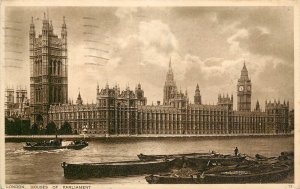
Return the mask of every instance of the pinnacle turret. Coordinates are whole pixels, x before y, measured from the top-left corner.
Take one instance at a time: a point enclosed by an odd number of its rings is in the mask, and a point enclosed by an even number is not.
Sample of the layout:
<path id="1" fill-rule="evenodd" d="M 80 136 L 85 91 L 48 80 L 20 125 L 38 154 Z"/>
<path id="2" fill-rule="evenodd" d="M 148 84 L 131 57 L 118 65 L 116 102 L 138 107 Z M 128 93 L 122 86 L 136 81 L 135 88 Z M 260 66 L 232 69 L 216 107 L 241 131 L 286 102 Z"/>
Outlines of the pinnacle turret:
<path id="1" fill-rule="evenodd" d="M 33 16 L 31 19 L 30 30 L 29 34 L 30 32 L 30 37 L 36 38 L 35 37 L 35 27 L 33 19 Z"/>
<path id="2" fill-rule="evenodd" d="M 98 95 L 100 91 L 98 90 L 100 90 L 99 85 L 99 83 L 97 83 L 97 93 Z"/>
<path id="3" fill-rule="evenodd" d="M 65 15 L 63 18 L 63 22 L 61 32 L 61 37 L 66 40 L 67 34 L 67 29 L 65 19 Z M 65 42 L 66 44 L 66 41 Z"/>
<path id="4" fill-rule="evenodd" d="M 81 105 L 83 104 L 82 97 L 81 99 L 80 90 L 77 98 L 76 103 L 76 104 Z"/>
<path id="5" fill-rule="evenodd" d="M 63 21 L 62 28 L 65 29 L 66 29 L 66 27 L 65 16 L 63 16 Z"/>
<path id="6" fill-rule="evenodd" d="M 197 83 L 196 88 L 196 92 L 198 92 L 199 91 L 200 93 L 199 85 Z"/>
<path id="7" fill-rule="evenodd" d="M 31 30 L 33 27 L 33 30 L 35 26 L 34 25 L 33 17 L 31 17 L 31 21 L 30 28 Z"/>
<path id="8" fill-rule="evenodd" d="M 248 71 L 246 67 L 245 60 L 244 63 L 241 73 L 241 77 L 240 78 L 244 80 L 249 80 L 248 73 Z"/>
<path id="9" fill-rule="evenodd" d="M 256 111 L 260 112 L 261 111 L 259 101 L 257 99 L 255 110 Z"/>

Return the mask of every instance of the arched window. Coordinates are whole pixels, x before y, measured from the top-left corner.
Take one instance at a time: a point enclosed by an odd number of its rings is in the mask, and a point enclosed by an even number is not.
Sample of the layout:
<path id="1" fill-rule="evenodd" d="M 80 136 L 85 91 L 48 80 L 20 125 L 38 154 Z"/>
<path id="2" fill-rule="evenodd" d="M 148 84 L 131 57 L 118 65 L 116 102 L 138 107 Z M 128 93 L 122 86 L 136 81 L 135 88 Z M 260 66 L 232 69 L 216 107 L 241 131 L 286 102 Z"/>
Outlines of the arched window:
<path id="1" fill-rule="evenodd" d="M 39 98 L 38 89 L 36 89 L 36 102 L 39 102 Z"/>
<path id="2" fill-rule="evenodd" d="M 62 62 L 58 61 L 58 75 L 60 75 L 61 63 Z"/>
<path id="3" fill-rule="evenodd" d="M 37 90 L 38 89 L 35 89 L 35 101 L 36 103 L 38 99 L 37 95 L 38 97 Z"/>
<path id="4" fill-rule="evenodd" d="M 39 91 L 39 102 L 42 102 L 42 92 L 40 88 Z"/>
<path id="5" fill-rule="evenodd" d="M 41 90 L 37 89 L 37 102 L 40 102 L 40 91 Z"/>
<path id="6" fill-rule="evenodd" d="M 49 88 L 49 95 L 50 93 L 49 98 L 50 103 L 52 103 L 52 98 L 53 100 L 52 93 L 53 87 L 51 85 Z M 51 69 L 50 68 L 50 70 L 51 70 Z"/>
<path id="7" fill-rule="evenodd" d="M 42 60 L 40 60 L 40 75 L 42 75 Z"/>
<path id="8" fill-rule="evenodd" d="M 53 102 L 56 103 L 56 88 L 54 86 L 53 91 Z"/>
<path id="9" fill-rule="evenodd" d="M 38 61 L 36 60 L 34 64 L 34 75 L 37 76 L 38 74 Z"/>
<path id="10" fill-rule="evenodd" d="M 49 70 L 48 68 L 49 71 L 49 75 L 53 74 L 52 73 L 52 64 L 53 60 L 50 60 L 49 65 Z M 51 94 L 51 93 L 50 92 L 50 94 Z"/>
<path id="11" fill-rule="evenodd" d="M 58 101 L 60 104 L 61 98 L 61 88 L 58 88 Z"/>
<path id="12" fill-rule="evenodd" d="M 54 59 L 53 63 L 52 67 L 53 65 L 53 71 L 52 72 L 55 76 L 56 72 L 56 59 L 55 61 Z"/>

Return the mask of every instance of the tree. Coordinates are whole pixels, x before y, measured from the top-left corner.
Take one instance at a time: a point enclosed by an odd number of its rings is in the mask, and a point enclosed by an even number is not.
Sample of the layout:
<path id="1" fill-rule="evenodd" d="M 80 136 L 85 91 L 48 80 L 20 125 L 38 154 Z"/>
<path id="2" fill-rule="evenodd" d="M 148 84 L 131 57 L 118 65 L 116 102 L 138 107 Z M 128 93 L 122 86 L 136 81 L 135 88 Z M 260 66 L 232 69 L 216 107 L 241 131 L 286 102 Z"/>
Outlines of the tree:
<path id="1" fill-rule="evenodd" d="M 60 134 L 67 134 L 65 135 L 72 134 L 73 133 L 71 125 L 67 122 L 64 122 L 64 123 L 61 127 L 59 131 Z"/>
<path id="2" fill-rule="evenodd" d="M 19 135 L 30 134 L 30 120 L 26 120 L 18 118 L 5 118 L 5 134 L 10 135 Z"/>
<path id="3" fill-rule="evenodd" d="M 5 134 L 10 135 L 14 135 L 15 120 L 11 118 L 5 118 Z"/>
<path id="4" fill-rule="evenodd" d="M 14 133 L 12 134 L 17 135 L 21 135 L 22 133 L 22 120 L 18 118 L 15 118 Z"/>
<path id="5" fill-rule="evenodd" d="M 21 126 L 22 124 L 22 135 L 26 135 L 30 134 L 30 120 L 22 119 L 24 120 L 21 120 L 22 122 Z"/>
<path id="6" fill-rule="evenodd" d="M 33 125 L 31 127 L 31 134 L 35 135 L 38 134 L 39 134 L 39 128 L 37 123 L 33 123 Z"/>
<path id="7" fill-rule="evenodd" d="M 52 134 L 56 134 L 57 132 L 57 128 L 54 122 L 52 122 L 54 121 L 50 122 L 47 124 L 45 134 L 52 135 Z"/>

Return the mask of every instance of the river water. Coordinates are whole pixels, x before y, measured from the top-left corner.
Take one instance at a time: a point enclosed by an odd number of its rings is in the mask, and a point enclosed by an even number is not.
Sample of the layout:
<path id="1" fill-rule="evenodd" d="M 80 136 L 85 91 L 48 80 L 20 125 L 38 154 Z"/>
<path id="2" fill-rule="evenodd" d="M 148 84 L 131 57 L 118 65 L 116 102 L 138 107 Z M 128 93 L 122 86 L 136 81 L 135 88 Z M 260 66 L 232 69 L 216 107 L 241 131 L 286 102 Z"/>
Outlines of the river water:
<path id="1" fill-rule="evenodd" d="M 125 177 L 103 178 L 96 178 L 83 180 L 65 179 L 63 175 L 63 169 L 60 167 L 62 162 L 74 163 L 91 162 L 98 162 L 132 160 L 138 159 L 136 155 L 140 153 L 149 154 L 165 154 L 180 153 L 207 152 L 213 150 L 225 154 L 233 154 L 233 151 L 236 146 L 239 148 L 240 152 L 252 156 L 258 153 L 265 156 L 278 156 L 283 151 L 290 151 L 294 150 L 294 138 L 291 136 L 274 136 L 270 137 L 228 137 L 188 138 L 162 138 L 140 139 L 136 138 L 128 139 L 111 139 L 90 141 L 89 146 L 81 150 L 68 150 L 40 151 L 30 152 L 22 149 L 23 143 L 5 143 L 6 184 L 61 184 L 76 183 L 99 184 L 127 184 L 131 183 L 138 184 L 146 183 L 144 176 L 146 175 Z"/>

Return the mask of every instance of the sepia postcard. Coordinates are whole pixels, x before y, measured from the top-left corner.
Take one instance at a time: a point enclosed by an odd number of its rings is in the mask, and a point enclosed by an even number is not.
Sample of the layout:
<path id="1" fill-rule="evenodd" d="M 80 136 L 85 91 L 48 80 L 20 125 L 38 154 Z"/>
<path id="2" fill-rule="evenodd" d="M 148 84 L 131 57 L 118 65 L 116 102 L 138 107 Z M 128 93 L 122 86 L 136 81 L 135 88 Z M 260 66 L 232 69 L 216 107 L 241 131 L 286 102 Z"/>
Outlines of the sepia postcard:
<path id="1" fill-rule="evenodd" d="M 0 116 L 1 124 L 0 188 L 57 189 L 123 188 L 210 188 L 274 188 L 299 189 L 299 95 L 300 68 L 299 59 L 299 0 L 283 1 L 193 1 L 127 0 L 123 1 L 69 0 L 56 1 L 18 0 L 3 0 L 1 4 L 1 49 Z"/>

